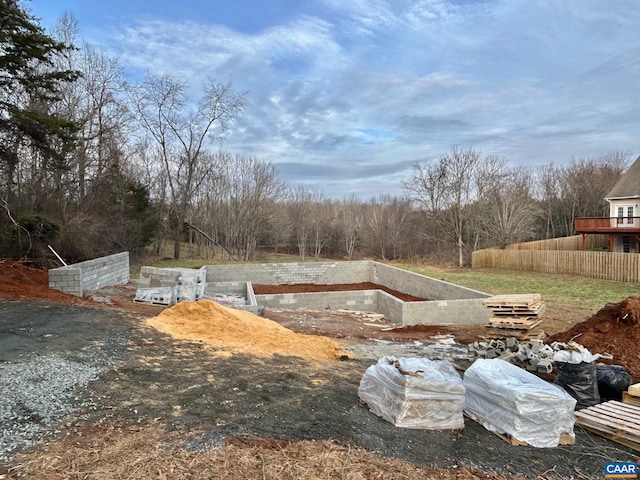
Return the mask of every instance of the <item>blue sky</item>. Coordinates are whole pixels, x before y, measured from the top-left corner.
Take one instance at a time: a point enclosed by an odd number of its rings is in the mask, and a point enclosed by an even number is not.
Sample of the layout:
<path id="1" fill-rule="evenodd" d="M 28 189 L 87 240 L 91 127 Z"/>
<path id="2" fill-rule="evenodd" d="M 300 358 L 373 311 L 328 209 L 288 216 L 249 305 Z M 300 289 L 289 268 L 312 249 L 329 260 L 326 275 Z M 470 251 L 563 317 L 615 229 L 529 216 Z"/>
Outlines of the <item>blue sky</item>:
<path id="1" fill-rule="evenodd" d="M 129 78 L 139 78 L 147 71 L 160 74 L 169 73 L 188 80 L 195 92 L 208 76 L 222 83 L 231 82 L 236 92 L 246 91 L 246 108 L 223 146 L 232 153 L 250 154 L 275 164 L 286 183 L 318 189 L 332 198 L 354 194 L 362 197 L 402 193 L 402 181 L 410 178 L 413 163 L 436 159 L 456 145 L 507 159 L 511 165 L 534 167 L 550 163 L 563 164 L 574 158 L 596 156 L 615 150 L 627 152 L 635 159 L 640 153 L 640 2 L 585 0 L 285 0 L 145 1 L 33 0 L 26 5 L 48 30 L 66 10 L 79 21 L 80 38 L 119 57 Z"/>

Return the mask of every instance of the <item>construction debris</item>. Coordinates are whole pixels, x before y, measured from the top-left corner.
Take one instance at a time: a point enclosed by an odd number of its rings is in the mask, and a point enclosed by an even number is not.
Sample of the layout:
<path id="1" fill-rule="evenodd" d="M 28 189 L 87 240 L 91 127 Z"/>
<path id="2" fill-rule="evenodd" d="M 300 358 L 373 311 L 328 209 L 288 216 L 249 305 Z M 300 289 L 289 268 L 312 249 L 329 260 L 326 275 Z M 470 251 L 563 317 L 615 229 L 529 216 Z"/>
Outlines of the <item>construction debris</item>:
<path id="1" fill-rule="evenodd" d="M 163 305 L 171 305 L 184 300 L 191 301 L 197 300 L 203 297 L 206 281 L 206 266 L 199 269 L 177 268 L 161 268 L 142 266 L 138 286 L 134 301 Z"/>
<path id="2" fill-rule="evenodd" d="M 487 338 L 503 338 L 513 337 L 520 340 L 544 338 L 545 335 L 541 327 L 542 321 L 541 316 L 546 308 L 539 294 L 529 294 L 525 295 L 501 295 L 490 297 L 483 301 L 483 305 L 493 313 L 487 326 Z"/>
<path id="3" fill-rule="evenodd" d="M 450 429 L 456 430 L 464 428 L 463 410 L 465 391 L 461 378 L 452 365 L 446 361 L 434 361 L 424 358 L 397 358 L 393 356 L 386 356 L 379 359 L 377 363 L 368 368 L 362 378 L 358 390 L 358 397 L 368 405 L 372 412 L 398 427 L 435 430 Z"/>
<path id="4" fill-rule="evenodd" d="M 557 447 L 566 438 L 575 439 L 573 431 L 574 421 L 573 414 L 576 400 L 563 390 L 514 365 L 499 359 L 477 359 L 464 375 L 463 384 L 466 389 L 464 409 L 465 414 L 477 421 L 490 431 L 506 435 L 511 439 L 536 447 Z"/>

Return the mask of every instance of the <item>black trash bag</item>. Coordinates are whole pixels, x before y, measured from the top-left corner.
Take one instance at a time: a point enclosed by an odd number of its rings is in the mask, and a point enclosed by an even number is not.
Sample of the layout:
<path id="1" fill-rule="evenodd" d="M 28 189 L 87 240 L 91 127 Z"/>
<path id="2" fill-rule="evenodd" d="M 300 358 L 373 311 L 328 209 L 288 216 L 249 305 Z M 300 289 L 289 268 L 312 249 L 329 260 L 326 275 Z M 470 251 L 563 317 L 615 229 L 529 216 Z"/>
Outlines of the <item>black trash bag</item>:
<path id="1" fill-rule="evenodd" d="M 594 362 L 582 362 L 577 364 L 565 362 L 556 362 L 558 373 L 554 383 L 560 386 L 576 400 L 576 410 L 589 407 L 600 403 L 596 367 Z"/>
<path id="2" fill-rule="evenodd" d="M 598 389 L 602 401 L 614 400 L 621 401 L 623 392 L 627 391 L 629 386 L 632 384 L 632 377 L 621 365 L 597 365 L 596 367 L 597 375 Z"/>

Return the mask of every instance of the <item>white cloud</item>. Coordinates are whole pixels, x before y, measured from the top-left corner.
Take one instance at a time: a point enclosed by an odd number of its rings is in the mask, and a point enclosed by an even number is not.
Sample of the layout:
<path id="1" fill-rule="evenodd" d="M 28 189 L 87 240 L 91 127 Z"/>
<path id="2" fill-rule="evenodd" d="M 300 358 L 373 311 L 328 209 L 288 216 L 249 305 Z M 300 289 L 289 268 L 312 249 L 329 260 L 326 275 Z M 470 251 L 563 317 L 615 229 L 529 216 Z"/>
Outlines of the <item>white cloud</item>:
<path id="1" fill-rule="evenodd" d="M 504 156 L 515 164 L 569 160 L 572 155 L 597 154 L 615 149 L 638 151 L 639 112 L 640 41 L 636 30 L 640 20 L 640 4 L 629 2 L 517 0 L 462 1 L 458 0 L 323 0 L 314 3 L 314 10 L 301 11 L 267 27 L 247 33 L 224 25 L 224 14 L 219 24 L 166 19 L 140 20 L 117 26 L 109 39 L 100 41 L 119 54 L 130 73 L 171 73 L 188 80 L 195 87 L 209 75 L 223 82 L 231 81 L 237 91 L 247 91 L 247 108 L 226 143 L 229 150 L 257 155 L 291 170 L 289 177 L 304 182 L 304 165 L 309 165 L 309 182 L 317 181 L 317 166 L 334 165 L 335 180 L 323 175 L 323 184 L 341 194 L 341 179 L 353 189 L 357 178 L 362 182 L 359 192 L 374 184 L 377 193 L 388 178 L 387 190 L 395 193 L 401 189 L 399 178 L 410 173 L 410 163 L 440 156 L 455 144 L 472 146 L 488 154 Z M 380 166 L 393 165 L 393 170 L 372 180 Z M 368 168 L 348 168 L 353 164 L 367 163 Z"/>

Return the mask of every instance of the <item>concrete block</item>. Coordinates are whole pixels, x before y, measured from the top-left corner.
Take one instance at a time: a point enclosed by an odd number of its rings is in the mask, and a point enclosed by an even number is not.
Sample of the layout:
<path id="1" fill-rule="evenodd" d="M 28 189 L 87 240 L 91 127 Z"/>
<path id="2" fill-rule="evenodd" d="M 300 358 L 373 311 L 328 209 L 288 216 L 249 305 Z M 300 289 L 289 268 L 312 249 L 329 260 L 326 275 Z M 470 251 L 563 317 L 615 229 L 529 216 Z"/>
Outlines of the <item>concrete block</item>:
<path id="1" fill-rule="evenodd" d="M 547 373 L 551 373 L 553 369 L 552 363 L 548 361 L 539 361 L 537 365 L 537 370 L 538 372 Z"/>
<path id="2" fill-rule="evenodd" d="M 516 360 L 516 353 L 514 352 L 503 352 L 498 358 L 500 359 L 511 363 L 515 358 Z"/>
<path id="3" fill-rule="evenodd" d="M 520 345 L 516 355 L 517 359 L 521 361 L 525 361 L 529 358 L 528 355 L 528 350 L 522 345 Z"/>
<path id="4" fill-rule="evenodd" d="M 506 347 L 510 349 L 517 349 L 517 348 L 519 344 L 518 340 L 514 337 L 510 337 L 506 339 Z"/>
<path id="5" fill-rule="evenodd" d="M 544 342 L 540 339 L 531 339 L 529 342 L 531 350 L 535 353 L 538 353 Z"/>

